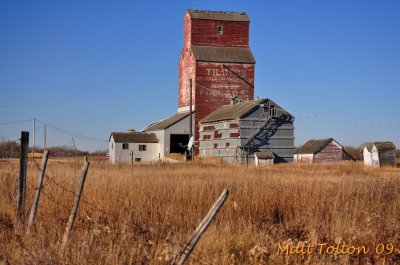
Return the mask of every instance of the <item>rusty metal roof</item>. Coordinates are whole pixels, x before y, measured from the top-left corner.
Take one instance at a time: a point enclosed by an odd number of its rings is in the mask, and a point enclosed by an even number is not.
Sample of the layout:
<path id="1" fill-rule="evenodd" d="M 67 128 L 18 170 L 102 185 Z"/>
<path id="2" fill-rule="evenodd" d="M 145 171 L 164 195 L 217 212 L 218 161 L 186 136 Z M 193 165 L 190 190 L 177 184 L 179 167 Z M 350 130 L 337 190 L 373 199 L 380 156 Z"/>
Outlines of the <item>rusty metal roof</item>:
<path id="1" fill-rule="evenodd" d="M 364 145 L 370 153 L 372 148 L 375 145 L 378 151 L 379 150 L 393 150 L 397 148 L 395 146 L 392 142 L 388 141 L 379 141 L 381 142 L 376 142 L 368 143 L 364 144 Z"/>
<path id="2" fill-rule="evenodd" d="M 164 130 L 179 122 L 180 121 L 189 116 L 189 111 L 185 112 L 179 112 L 167 119 L 161 121 L 157 123 L 153 124 L 143 130 L 147 132 L 152 131 Z"/>
<path id="3" fill-rule="evenodd" d="M 187 9 L 187 12 L 192 19 L 216 20 L 225 21 L 239 21 L 248 22 L 250 21 L 248 15 L 244 12 L 231 12 L 217 11 L 197 10 Z"/>
<path id="4" fill-rule="evenodd" d="M 112 136 L 113 137 L 115 142 L 118 143 L 122 143 L 120 142 L 127 143 L 158 143 L 158 139 L 154 133 L 149 133 L 139 132 L 130 131 L 126 132 L 112 132 L 110 136 L 110 141 Z"/>
<path id="5" fill-rule="evenodd" d="M 315 154 L 319 152 L 324 148 L 330 143 L 333 141 L 334 141 L 337 143 L 339 143 L 332 138 L 326 138 L 328 139 L 323 139 L 313 140 L 315 139 L 310 140 L 307 142 L 301 147 L 296 151 L 296 154 Z"/>
<path id="6" fill-rule="evenodd" d="M 246 101 L 238 103 L 234 105 L 226 105 L 222 106 L 213 112 L 208 115 L 199 122 L 203 123 L 212 122 L 226 120 L 232 120 L 240 118 L 244 116 L 248 113 L 256 108 L 258 108 L 259 104 L 260 104 L 267 100 L 268 99 L 260 99 L 258 100 Z"/>
<path id="7" fill-rule="evenodd" d="M 196 61 L 214 62 L 225 63 L 240 63 L 255 64 L 255 60 L 250 48 L 240 47 L 225 47 L 205 46 L 191 45 L 191 49 L 194 55 Z"/>
<path id="8" fill-rule="evenodd" d="M 262 151 L 260 152 L 255 152 L 255 156 L 256 155 L 258 159 L 273 159 L 275 158 L 275 154 L 274 156 L 273 152 L 269 151 Z"/>

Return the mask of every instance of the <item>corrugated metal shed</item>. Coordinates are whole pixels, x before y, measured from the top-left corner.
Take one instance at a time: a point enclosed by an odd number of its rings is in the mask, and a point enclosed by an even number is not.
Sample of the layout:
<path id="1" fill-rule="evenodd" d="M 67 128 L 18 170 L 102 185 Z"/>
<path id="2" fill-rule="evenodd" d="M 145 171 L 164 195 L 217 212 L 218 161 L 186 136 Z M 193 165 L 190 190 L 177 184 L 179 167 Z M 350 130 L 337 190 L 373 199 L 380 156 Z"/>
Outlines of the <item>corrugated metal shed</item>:
<path id="1" fill-rule="evenodd" d="M 210 62 L 229 63 L 240 63 L 255 64 L 255 60 L 250 48 L 246 47 L 226 47 L 206 46 L 202 46 L 192 45 L 191 48 L 193 52 L 196 61 Z"/>
<path id="2" fill-rule="evenodd" d="M 112 132 L 110 136 L 110 140 L 112 136 L 113 137 L 115 142 L 118 143 L 158 143 L 158 140 L 155 134 L 153 133 L 134 132 L 128 131 L 130 132 Z"/>
<path id="3" fill-rule="evenodd" d="M 192 19 L 200 19 L 211 20 L 232 21 L 250 21 L 248 15 L 244 12 L 231 12 L 213 11 L 197 10 L 187 9 L 187 11 L 189 15 Z"/>

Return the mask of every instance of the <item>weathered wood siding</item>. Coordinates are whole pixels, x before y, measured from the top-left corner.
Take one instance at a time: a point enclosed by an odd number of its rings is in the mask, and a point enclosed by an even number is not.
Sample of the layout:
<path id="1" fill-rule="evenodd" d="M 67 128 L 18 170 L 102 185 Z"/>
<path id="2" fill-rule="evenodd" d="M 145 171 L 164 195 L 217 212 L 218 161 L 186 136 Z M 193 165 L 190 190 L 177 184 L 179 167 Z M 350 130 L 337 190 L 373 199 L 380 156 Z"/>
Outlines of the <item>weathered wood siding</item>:
<path id="1" fill-rule="evenodd" d="M 380 166 L 396 166 L 396 159 L 395 150 L 379 150 L 379 162 Z"/>
<path id="2" fill-rule="evenodd" d="M 364 147 L 363 152 L 363 156 L 364 164 L 368 166 L 372 166 L 373 165 L 372 160 L 372 153 L 368 151 L 367 147 Z"/>
<path id="3" fill-rule="evenodd" d="M 342 159 L 342 147 L 338 144 L 333 141 L 330 143 L 323 149 L 318 153 L 314 155 L 314 163 L 325 163 L 340 162 Z"/>
<path id="4" fill-rule="evenodd" d="M 184 44 L 187 45 L 194 44 L 192 45 L 215 46 L 244 47 L 248 47 L 249 41 L 249 21 L 225 21 L 215 20 L 193 19 L 190 18 L 189 14 L 186 14 L 184 18 Z M 223 34 L 217 34 L 217 26 L 223 26 Z"/>
<path id="5" fill-rule="evenodd" d="M 363 152 L 364 165 L 375 167 L 386 166 L 396 166 L 396 159 L 395 150 L 393 149 L 388 149 L 378 150 L 375 145 L 371 148 L 371 152 L 370 150 L 369 152 L 367 147 L 364 147 Z"/>
<path id="6" fill-rule="evenodd" d="M 295 154 L 294 157 L 294 161 L 292 162 L 299 163 L 304 163 L 309 164 L 313 163 L 314 159 L 314 154 Z"/>

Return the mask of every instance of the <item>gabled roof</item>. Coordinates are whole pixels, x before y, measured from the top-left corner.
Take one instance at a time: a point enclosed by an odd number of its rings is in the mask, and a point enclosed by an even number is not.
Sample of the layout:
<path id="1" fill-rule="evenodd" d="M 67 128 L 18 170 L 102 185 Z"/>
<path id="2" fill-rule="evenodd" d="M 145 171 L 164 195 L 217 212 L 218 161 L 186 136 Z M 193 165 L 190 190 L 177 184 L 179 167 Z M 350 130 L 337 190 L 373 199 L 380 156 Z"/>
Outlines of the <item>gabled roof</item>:
<path id="1" fill-rule="evenodd" d="M 147 132 L 153 131 L 164 130 L 172 126 L 185 118 L 189 116 L 189 111 L 186 112 L 179 112 L 169 118 L 153 124 L 152 124 L 143 130 Z"/>
<path id="2" fill-rule="evenodd" d="M 372 147 L 373 149 L 374 144 L 378 151 L 381 150 L 392 150 L 396 149 L 395 145 L 391 142 L 387 141 L 379 141 L 381 142 L 376 142 L 368 143 L 364 144 L 364 148 L 365 146 L 370 153 L 371 151 Z"/>
<path id="3" fill-rule="evenodd" d="M 284 110 L 271 100 L 267 98 L 268 99 L 261 99 L 241 102 L 234 105 L 226 105 L 222 106 L 202 119 L 200 123 L 216 122 L 218 121 L 239 119 L 245 117 L 252 112 L 260 107 L 260 105 L 269 102 L 276 106 L 276 107 Z M 294 117 L 291 114 L 285 111 L 290 117 Z"/>
<path id="4" fill-rule="evenodd" d="M 187 12 L 192 19 L 201 19 L 210 20 L 231 21 L 250 21 L 249 18 L 245 12 L 231 12 L 215 11 L 197 10 L 187 9 Z"/>
<path id="5" fill-rule="evenodd" d="M 234 105 L 226 105 L 222 106 L 213 112 L 208 115 L 200 121 L 200 123 L 204 123 L 217 121 L 228 120 L 232 120 L 243 117 L 246 114 L 258 107 L 258 105 L 262 103 L 263 100 L 259 99 L 261 100 L 250 101 L 246 101 L 238 103 Z"/>
<path id="6" fill-rule="evenodd" d="M 130 131 L 126 132 L 112 132 L 110 136 L 109 141 L 111 140 L 111 137 L 113 137 L 115 142 L 118 143 L 158 143 L 158 139 L 154 133 L 149 133 L 139 132 Z"/>
<path id="7" fill-rule="evenodd" d="M 323 149 L 330 143 L 333 141 L 334 141 L 337 143 L 339 143 L 332 138 L 326 138 L 328 139 L 323 139 L 313 140 L 315 139 L 310 140 L 307 142 L 301 147 L 296 151 L 296 154 L 315 154 L 319 152 Z"/>
<path id="8" fill-rule="evenodd" d="M 275 158 L 275 154 L 274 156 L 273 152 L 269 151 L 262 151 L 260 152 L 255 152 L 255 156 L 256 155 L 258 159 L 273 159 Z"/>
<path id="9" fill-rule="evenodd" d="M 191 45 L 191 49 L 194 55 L 196 61 L 212 62 L 227 63 L 240 63 L 255 64 L 255 60 L 250 48 L 242 47 L 225 47 L 205 46 Z"/>

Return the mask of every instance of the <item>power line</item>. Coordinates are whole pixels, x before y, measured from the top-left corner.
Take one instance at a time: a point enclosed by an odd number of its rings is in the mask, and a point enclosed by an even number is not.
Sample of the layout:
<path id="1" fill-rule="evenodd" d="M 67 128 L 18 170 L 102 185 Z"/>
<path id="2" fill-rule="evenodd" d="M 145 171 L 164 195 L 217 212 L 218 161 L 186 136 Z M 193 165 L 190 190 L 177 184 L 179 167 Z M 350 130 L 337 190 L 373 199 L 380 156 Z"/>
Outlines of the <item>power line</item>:
<path id="1" fill-rule="evenodd" d="M 290 113 L 297 114 L 302 116 L 321 119 L 326 120 L 330 120 L 345 121 L 361 123 L 371 123 L 396 124 L 400 124 L 400 121 L 382 120 L 372 120 L 356 119 L 340 117 L 331 117 L 318 114 L 312 114 L 304 113 L 296 111 L 287 111 Z M 226 93 L 218 91 L 219 90 L 209 88 L 199 84 L 195 85 L 198 86 L 202 88 L 224 96 L 231 97 L 230 93 Z M 254 102 L 250 102 L 250 103 L 255 104 Z"/>
<path id="2" fill-rule="evenodd" d="M 50 124 L 37 119 L 35 119 L 39 122 L 54 130 L 67 135 L 76 137 L 84 140 L 97 141 L 104 142 L 108 142 L 108 140 L 97 138 L 80 134 L 75 133 L 70 131 L 65 130 Z"/>
<path id="3" fill-rule="evenodd" d="M 167 90 L 166 88 L 162 89 L 161 89 L 153 91 L 132 97 L 128 97 L 117 99 L 106 101 L 94 103 L 90 103 L 86 104 L 73 106 L 59 107 L 50 107 L 28 108 L 14 108 L 0 107 L 0 111 L 20 112 L 29 111 L 29 112 L 36 111 L 60 111 L 75 110 L 79 109 L 88 108 L 104 105 L 113 104 L 125 101 L 133 100 L 137 99 L 141 97 L 152 95 Z"/>
<path id="4" fill-rule="evenodd" d="M 19 132 L 5 136 L 0 136 L 0 138 L 9 138 L 15 136 L 20 135 L 21 132 Z M 43 126 L 37 127 L 36 130 L 38 130 L 44 127 L 44 124 Z M 32 132 L 32 130 L 28 130 L 28 132 Z M 34 119 L 29 120 L 31 121 Z"/>
<path id="5" fill-rule="evenodd" d="M 29 119 L 25 120 L 12 121 L 4 122 L 0 122 L 0 125 L 12 124 L 19 123 L 28 122 L 34 120 L 32 119 Z"/>

